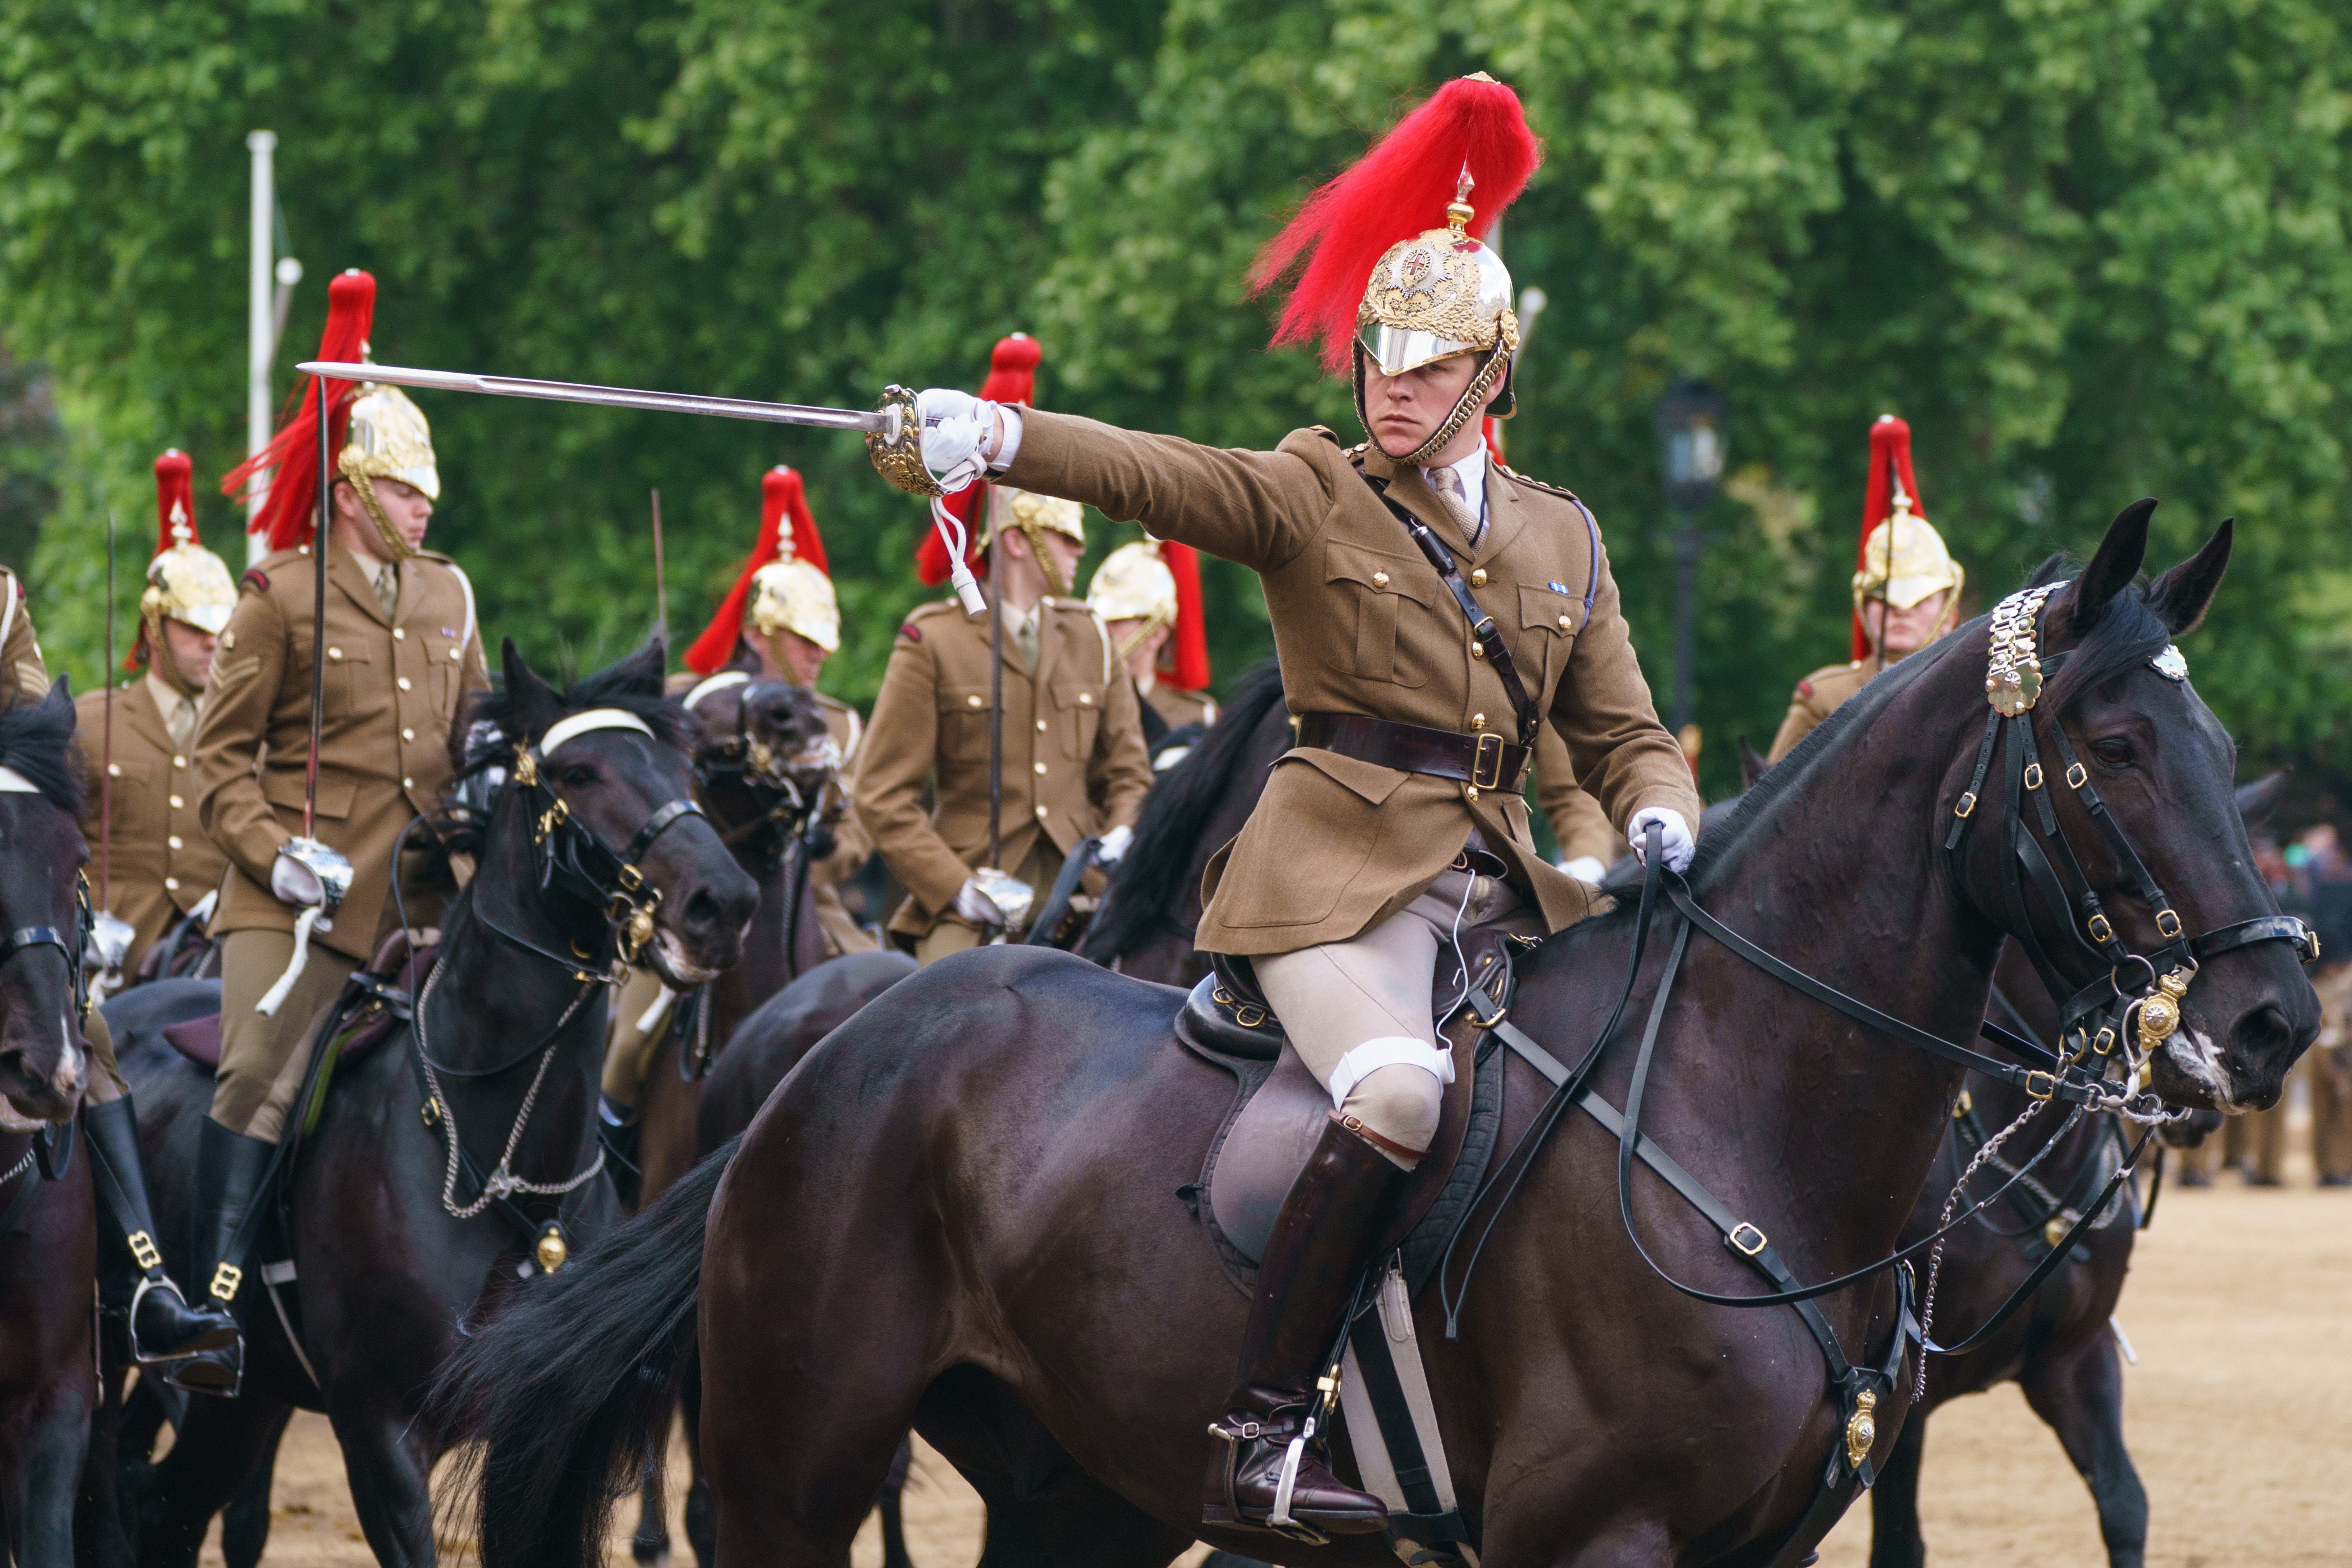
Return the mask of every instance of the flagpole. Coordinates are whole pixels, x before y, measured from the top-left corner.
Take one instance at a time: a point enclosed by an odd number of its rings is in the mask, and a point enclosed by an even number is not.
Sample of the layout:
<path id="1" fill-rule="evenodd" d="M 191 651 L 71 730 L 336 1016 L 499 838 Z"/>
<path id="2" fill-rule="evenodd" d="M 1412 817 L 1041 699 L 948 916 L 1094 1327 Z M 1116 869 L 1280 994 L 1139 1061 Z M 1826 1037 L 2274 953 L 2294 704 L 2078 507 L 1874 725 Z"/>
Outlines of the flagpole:
<path id="1" fill-rule="evenodd" d="M 250 131 L 246 140 L 251 157 L 248 294 L 247 455 L 257 455 L 272 438 L 268 373 L 275 350 L 276 326 L 273 290 L 274 150 L 278 140 L 272 131 Z M 248 530 L 266 501 L 270 475 L 264 469 L 247 488 Z M 264 537 L 247 532 L 247 566 L 257 563 L 269 548 Z"/>

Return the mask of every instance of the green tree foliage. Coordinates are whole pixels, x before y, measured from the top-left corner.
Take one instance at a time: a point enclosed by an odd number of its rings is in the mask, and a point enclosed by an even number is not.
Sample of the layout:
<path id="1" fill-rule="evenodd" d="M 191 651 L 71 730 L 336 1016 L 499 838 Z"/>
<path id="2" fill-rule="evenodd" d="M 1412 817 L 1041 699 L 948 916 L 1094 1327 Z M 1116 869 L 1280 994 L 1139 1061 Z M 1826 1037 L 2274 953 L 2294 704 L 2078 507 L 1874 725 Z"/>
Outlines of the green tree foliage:
<path id="1" fill-rule="evenodd" d="M 1926 507 L 1969 568 L 1979 608 L 2053 549 L 2085 549 L 2125 500 L 2158 494 L 2159 559 L 2182 555 L 2225 513 L 2241 520 L 2231 585 L 2188 651 L 2201 690 L 2252 751 L 2336 773 L 2351 768 L 2352 570 L 2342 417 L 2352 265 L 2345 240 L 2352 50 L 2326 0 L 1465 0 L 1440 14 L 1387 0 L 886 0 L 854 7 L 796 0 L 433 0 L 387 10 L 295 0 L 0 0 L 0 340 L 53 367 L 70 446 L 34 580 L 54 653 L 77 674 L 95 665 L 94 533 L 108 504 L 145 523 L 146 460 L 177 443 L 216 476 L 241 447 L 245 130 L 275 128 L 287 221 L 309 267 L 281 361 L 315 341 L 327 268 L 362 264 L 383 280 L 375 347 L 383 359 L 813 401 L 865 402 L 884 381 L 976 384 L 994 336 L 1024 328 L 1046 344 L 1044 402 L 1211 441 L 1265 445 L 1307 418 L 1353 429 L 1347 397 L 1297 352 L 1265 353 L 1265 309 L 1242 296 L 1246 262 L 1288 205 L 1440 78 L 1481 68 L 1519 86 L 1549 160 L 1506 226 L 1506 256 L 1550 298 L 1527 358 L 1513 463 L 1579 490 L 1599 511 L 1654 684 L 1664 685 L 1671 575 L 1650 410 L 1675 374 L 1705 374 L 1730 397 L 1734 481 L 1709 513 L 1697 678 L 1712 789 L 1734 782 L 1733 735 L 1769 736 L 1796 675 L 1840 655 L 1870 418 L 1892 409 L 1914 423 Z M 601 656 L 651 619 L 644 492 L 659 484 L 670 528 L 673 615 L 690 631 L 750 539 L 761 467 L 803 465 L 841 582 L 849 639 L 827 685 L 870 695 L 898 613 L 921 596 L 907 566 L 922 512 L 866 473 L 853 441 L 745 425 L 430 398 L 448 489 L 436 537 L 473 568 L 492 630 Z M 1214 650 L 1228 676 L 1265 648 L 1262 604 L 1244 576 L 1213 574 Z M 236 525 L 220 501 L 204 517 L 215 540 Z"/>

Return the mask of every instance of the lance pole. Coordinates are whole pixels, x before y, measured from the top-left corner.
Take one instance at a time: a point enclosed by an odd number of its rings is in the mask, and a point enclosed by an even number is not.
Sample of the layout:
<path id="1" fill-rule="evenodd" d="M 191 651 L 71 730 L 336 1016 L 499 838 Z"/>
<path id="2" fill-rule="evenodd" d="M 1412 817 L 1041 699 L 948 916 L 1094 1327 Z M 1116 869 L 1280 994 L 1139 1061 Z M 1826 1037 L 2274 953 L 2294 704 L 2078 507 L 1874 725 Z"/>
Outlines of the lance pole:
<path id="1" fill-rule="evenodd" d="M 325 633 L 329 537 L 331 525 L 331 485 L 333 474 L 331 448 L 328 382 L 316 377 L 319 453 L 318 520 L 312 542 L 314 560 L 314 602 L 312 615 L 311 680 L 302 838 L 315 840 L 316 797 L 323 723 L 323 679 L 326 656 Z"/>
<path id="2" fill-rule="evenodd" d="M 997 509 L 1002 501 L 996 486 L 986 486 L 982 505 L 987 508 L 988 536 L 985 567 L 988 579 L 987 595 L 991 618 L 991 685 L 989 771 L 990 803 L 989 824 L 989 867 L 1003 871 L 1001 851 L 1003 784 L 1002 772 L 1003 715 L 1003 652 L 1004 633 L 1003 601 L 997 578 L 1000 553 L 993 547 L 999 540 Z"/>
<path id="3" fill-rule="evenodd" d="M 657 487 L 651 490 L 651 519 L 656 585 L 657 612 L 657 632 L 666 652 L 668 645 L 665 561 L 662 515 L 659 492 Z"/>
<path id="4" fill-rule="evenodd" d="M 104 661 L 101 671 L 102 718 L 100 787 L 101 807 L 99 906 L 110 910 L 111 761 L 111 747 L 116 599 L 116 516 L 110 507 L 108 514 Z"/>
<path id="5" fill-rule="evenodd" d="M 249 223 L 248 350 L 247 401 L 248 457 L 262 451 L 271 437 L 269 376 L 277 336 L 272 264 L 275 235 L 274 152 L 278 141 L 273 131 L 263 130 L 247 132 L 251 169 Z M 247 499 L 248 528 L 266 500 L 268 475 L 265 472 L 249 486 Z M 268 548 L 262 536 L 248 534 L 247 565 L 256 563 Z"/>

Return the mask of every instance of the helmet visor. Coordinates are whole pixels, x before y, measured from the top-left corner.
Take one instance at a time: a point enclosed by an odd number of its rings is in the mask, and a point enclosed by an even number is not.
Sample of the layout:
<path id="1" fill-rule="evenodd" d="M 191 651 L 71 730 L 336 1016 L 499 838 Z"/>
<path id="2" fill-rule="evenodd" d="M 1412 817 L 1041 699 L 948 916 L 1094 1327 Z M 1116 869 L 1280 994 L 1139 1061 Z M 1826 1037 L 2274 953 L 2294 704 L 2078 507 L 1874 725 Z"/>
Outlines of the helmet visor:
<path id="1" fill-rule="evenodd" d="M 1475 344 L 1439 337 L 1428 332 L 1370 323 L 1359 329 L 1358 340 L 1374 365 L 1385 375 L 1395 376 L 1432 362 L 1477 350 Z"/>
<path id="2" fill-rule="evenodd" d="M 205 603 L 191 605 L 167 612 L 167 617 L 216 636 L 227 627 L 231 612 L 229 607 L 215 604 Z"/>

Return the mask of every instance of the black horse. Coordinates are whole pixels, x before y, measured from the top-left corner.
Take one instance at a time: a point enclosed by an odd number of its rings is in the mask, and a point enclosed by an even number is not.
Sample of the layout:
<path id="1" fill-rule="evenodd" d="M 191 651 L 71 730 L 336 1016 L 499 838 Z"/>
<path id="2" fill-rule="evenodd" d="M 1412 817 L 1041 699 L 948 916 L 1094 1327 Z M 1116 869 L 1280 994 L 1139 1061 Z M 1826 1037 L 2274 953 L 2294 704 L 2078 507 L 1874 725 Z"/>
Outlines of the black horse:
<path id="1" fill-rule="evenodd" d="M 1417 1313 L 1465 1529 L 1487 1562 L 1601 1568 L 1684 1561 L 1795 1562 L 1831 1525 L 1868 1459 L 1898 1431 L 1910 1393 L 1899 1274 L 1886 1266 L 1948 1122 L 2004 936 L 2058 945 L 2058 979 L 2085 987 L 2112 961 L 2066 947 L 2084 896 L 2137 953 L 2276 917 L 2231 805 L 2228 737 L 2163 657 L 2219 588 L 2230 534 L 2139 591 L 2149 502 L 2119 516 L 2092 563 L 2032 623 L 2050 681 L 2032 712 L 1992 732 L 1982 620 L 1889 673 L 1820 728 L 1658 894 L 1672 908 L 1654 924 L 1628 910 L 1580 923 L 1525 958 L 1511 1017 L 1552 1060 L 1595 1062 L 1574 1114 L 1533 1149 L 1448 1337 L 1434 1295 Z M 1231 1104 L 1230 1077 L 1177 1047 L 1169 1026 L 1178 995 L 1056 956 L 993 947 L 933 966 L 862 1010 L 788 1075 L 725 1165 L 710 1159 L 572 1274 L 545 1281 L 451 1364 L 441 1395 L 484 1441 L 478 1533 L 486 1568 L 583 1568 L 599 1557 L 611 1478 L 637 1455 L 646 1391 L 697 1344 L 719 1553 L 814 1565 L 837 1562 L 910 1423 L 994 1500 L 1026 1488 L 1072 1521 L 1068 1562 L 1158 1563 L 1198 1535 L 1204 1430 L 1231 1365 L 1245 1308 L 1179 1198 Z M 2267 1105 L 2317 1030 L 2317 1001 L 2284 938 L 2215 948 L 2152 1058 L 2156 1091 L 2176 1104 Z M 1998 736 L 2003 759 L 2078 751 L 2040 829 L 1993 793 L 1972 825 L 1980 738 Z M 2053 906 L 2003 896 L 2016 833 L 2068 845 L 2082 882 Z M 1544 1061 L 1514 1045 L 1499 1137 L 1507 1149 L 1550 1100 Z M 1280 1547 L 1289 1563 L 1386 1563 L 1389 1542 L 1370 1537 Z M 1821 1284 L 1814 1322 L 1778 1305 L 1753 1312 L 1761 1270 Z M 1643 1147 L 1681 1162 L 1687 1190 L 1650 1176 Z M 1264 1533 L 1213 1530 L 1212 1544 L 1265 1551 Z M 1882 831 L 1853 831 L 1853 799 L 1874 800 Z M 2053 1095 L 2096 1099 L 2095 1088 L 2048 1080 Z"/>
<path id="2" fill-rule="evenodd" d="M 427 1472 L 450 1438 L 421 1416 L 418 1396 L 474 1321 L 494 1314 L 524 1276 L 562 1267 L 570 1246 L 612 1220 L 614 1202 L 599 1171 L 593 1117 L 609 965 L 639 949 L 681 991 L 702 983 L 737 959 L 757 891 L 689 800 L 691 720 L 663 694 L 659 644 L 559 692 L 535 675 L 508 643 L 503 691 L 479 699 L 453 732 L 453 751 L 478 719 L 502 738 L 498 758 L 516 770 L 478 827 L 477 873 L 445 914 L 439 953 L 413 994 L 376 998 L 405 1021 L 344 1045 L 278 1194 L 283 1230 L 251 1259 L 238 1303 L 248 1346 L 241 1396 L 194 1399 L 177 1441 L 143 1491 L 139 1556 L 143 1563 L 193 1563 L 207 1521 L 261 1465 L 292 1406 L 324 1410 L 340 1439 L 361 1525 L 380 1563 L 412 1566 L 435 1560 Z M 131 1028 L 123 1066 L 136 1083 L 165 1240 L 187 1239 L 194 1134 L 212 1100 L 211 1076 L 149 1032 Z M 543 757 L 529 750 L 562 718 L 593 714 L 603 719 Z M 127 1000 L 190 982 L 159 982 Z"/>
<path id="3" fill-rule="evenodd" d="M 77 1156 L 74 1114 L 87 1069 L 77 989 L 85 926 L 79 877 L 89 854 L 78 822 L 83 790 L 70 691 L 62 680 L 40 701 L 0 708 L 0 931 L 15 933 L 0 945 L 0 1511 L 9 1555 L 20 1568 L 66 1568 L 73 1562 L 76 1490 L 97 1393 L 90 1290 L 96 1263 L 96 1220 L 89 1160 Z"/>

